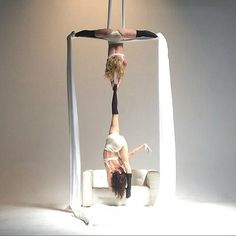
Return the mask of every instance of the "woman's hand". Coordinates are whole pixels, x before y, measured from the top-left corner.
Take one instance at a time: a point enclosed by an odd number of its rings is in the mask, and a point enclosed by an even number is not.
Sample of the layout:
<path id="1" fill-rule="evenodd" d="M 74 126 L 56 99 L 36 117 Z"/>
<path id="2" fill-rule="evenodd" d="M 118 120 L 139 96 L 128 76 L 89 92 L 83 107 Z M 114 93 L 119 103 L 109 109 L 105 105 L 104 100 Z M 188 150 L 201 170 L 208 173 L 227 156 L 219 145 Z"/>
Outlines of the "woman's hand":
<path id="1" fill-rule="evenodd" d="M 143 144 L 144 148 L 144 150 L 148 152 L 152 152 L 152 150 L 147 144 Z"/>

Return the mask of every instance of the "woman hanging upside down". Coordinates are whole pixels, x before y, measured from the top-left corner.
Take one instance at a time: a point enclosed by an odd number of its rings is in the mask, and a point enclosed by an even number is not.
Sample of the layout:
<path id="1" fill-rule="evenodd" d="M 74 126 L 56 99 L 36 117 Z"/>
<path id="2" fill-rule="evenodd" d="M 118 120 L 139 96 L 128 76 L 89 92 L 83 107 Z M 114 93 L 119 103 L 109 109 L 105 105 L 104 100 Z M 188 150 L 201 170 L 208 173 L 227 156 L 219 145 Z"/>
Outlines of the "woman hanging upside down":
<path id="1" fill-rule="evenodd" d="M 103 153 L 104 162 L 107 173 L 107 177 L 109 186 L 115 194 L 116 197 L 121 198 L 123 197 L 126 189 L 126 198 L 129 198 L 131 195 L 131 186 L 132 172 L 131 167 L 129 162 L 129 158 L 133 156 L 138 152 L 142 150 L 146 150 L 148 152 L 152 151 L 147 144 L 143 144 L 139 146 L 130 152 L 128 150 L 128 146 L 126 141 L 124 137 L 119 134 L 119 128 L 118 111 L 117 88 L 117 84 L 114 84 L 113 88 L 112 107 L 112 118 L 110 127 L 109 134 L 106 139 L 105 147 Z"/>
<path id="2" fill-rule="evenodd" d="M 120 83 L 124 76 L 124 71 L 127 65 L 127 61 L 124 54 L 124 46 L 122 40 L 127 40 L 131 39 L 144 37 L 149 38 L 156 38 L 157 36 L 156 34 L 150 31 L 146 30 L 142 30 L 126 29 L 124 28 L 116 30 L 109 29 L 105 28 L 106 29 L 90 30 L 83 30 L 76 33 L 72 32 L 72 36 L 79 37 L 99 38 L 108 40 L 108 56 L 106 64 L 105 74 L 105 78 L 111 82 L 112 88 L 116 77 L 118 82 L 117 84 L 118 88 Z"/>

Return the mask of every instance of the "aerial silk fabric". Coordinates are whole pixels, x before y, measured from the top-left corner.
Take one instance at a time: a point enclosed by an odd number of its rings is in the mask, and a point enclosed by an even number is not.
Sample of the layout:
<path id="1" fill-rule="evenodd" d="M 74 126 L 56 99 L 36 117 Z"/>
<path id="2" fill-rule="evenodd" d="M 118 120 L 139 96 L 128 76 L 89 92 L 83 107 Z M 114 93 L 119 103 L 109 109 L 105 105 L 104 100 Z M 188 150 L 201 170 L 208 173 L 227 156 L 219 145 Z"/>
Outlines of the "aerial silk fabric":
<path id="1" fill-rule="evenodd" d="M 70 208 L 74 211 L 79 211 L 81 204 L 81 180 L 80 182 L 81 174 L 81 156 L 80 152 L 79 129 L 79 119 L 78 114 L 77 103 L 75 83 L 73 75 L 72 48 L 72 38 L 68 36 L 67 41 L 67 84 L 68 106 L 69 123 L 70 153 Z"/>
<path id="2" fill-rule="evenodd" d="M 159 43 L 158 48 L 158 80 L 159 102 L 159 137 L 160 159 L 160 200 L 163 202 L 169 203 L 174 200 L 175 196 L 176 184 L 176 159 L 175 136 L 174 122 L 173 109 L 173 104 L 171 84 L 170 73 L 168 50 L 167 42 L 164 36 L 160 33 L 158 33 L 158 39 Z"/>
<path id="3" fill-rule="evenodd" d="M 159 96 L 158 103 L 159 101 L 159 124 L 160 164 L 160 200 L 171 200 L 175 196 L 176 166 L 175 160 L 176 156 L 175 149 L 175 135 L 174 130 L 173 107 L 170 74 L 168 51 L 167 43 L 165 37 L 160 33 L 158 33 L 158 38 L 145 40 L 157 40 L 158 44 L 158 78 L 157 89 Z M 70 146 L 70 207 L 75 212 L 81 212 L 81 157 L 80 152 L 79 129 L 79 119 L 77 105 L 75 82 L 73 77 L 72 58 L 72 41 L 73 37 L 68 36 L 67 41 L 67 81 L 68 103 L 69 124 Z M 124 41 L 124 43 L 129 42 L 141 41 L 145 39 L 141 38 L 137 38 L 132 40 Z"/>

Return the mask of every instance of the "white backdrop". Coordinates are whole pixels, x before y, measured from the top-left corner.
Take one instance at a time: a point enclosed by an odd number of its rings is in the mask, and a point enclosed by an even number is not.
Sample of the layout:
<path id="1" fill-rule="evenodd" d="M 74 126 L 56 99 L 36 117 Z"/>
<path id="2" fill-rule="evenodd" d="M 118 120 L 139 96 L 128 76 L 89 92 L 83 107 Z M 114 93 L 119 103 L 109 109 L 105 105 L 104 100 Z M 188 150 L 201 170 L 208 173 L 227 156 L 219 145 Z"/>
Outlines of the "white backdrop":
<path id="1" fill-rule="evenodd" d="M 0 43 L 1 56 L 0 71 L 0 107 L 1 111 L 0 126 L 0 202 L 18 202 L 61 205 L 69 200 L 69 145 L 66 82 L 66 37 L 70 31 L 88 28 L 92 29 L 106 26 L 107 1 L 100 0 L 98 5 L 96 0 L 50 0 L 0 0 L 0 28 L 1 32 Z M 236 57 L 235 48 L 236 35 L 235 20 L 236 2 L 232 1 L 152 0 L 128 0 L 126 9 L 127 13 L 126 27 L 149 29 L 155 32 L 162 32 L 168 41 L 170 59 L 176 133 L 177 167 L 177 196 L 212 201 L 219 200 L 230 201 L 236 199 L 234 184 L 236 178 L 235 169 L 235 120 L 236 83 L 234 78 Z M 143 142 L 148 142 L 154 151 L 150 156 L 140 155 L 131 161 L 134 168 L 151 168 L 159 164 L 155 162 L 160 148 L 153 143 L 157 138 L 158 130 L 154 114 L 158 114 L 158 110 L 153 108 L 153 101 L 157 99 L 154 89 L 154 78 L 157 72 L 154 65 L 155 44 L 130 45 L 125 48 L 128 61 L 127 76 L 118 94 L 121 117 L 121 130 L 127 138 L 131 148 Z M 75 49 L 78 53 L 75 73 L 83 79 L 78 84 L 83 92 L 79 95 L 82 159 L 82 168 L 104 168 L 101 160 L 102 150 L 110 119 L 110 109 L 111 93 L 110 86 L 103 78 L 106 55 L 106 44 L 102 42 L 83 40 Z M 116 11 L 112 24 L 116 27 L 120 24 L 120 12 Z M 114 8 L 119 7 L 117 1 L 114 0 Z"/>

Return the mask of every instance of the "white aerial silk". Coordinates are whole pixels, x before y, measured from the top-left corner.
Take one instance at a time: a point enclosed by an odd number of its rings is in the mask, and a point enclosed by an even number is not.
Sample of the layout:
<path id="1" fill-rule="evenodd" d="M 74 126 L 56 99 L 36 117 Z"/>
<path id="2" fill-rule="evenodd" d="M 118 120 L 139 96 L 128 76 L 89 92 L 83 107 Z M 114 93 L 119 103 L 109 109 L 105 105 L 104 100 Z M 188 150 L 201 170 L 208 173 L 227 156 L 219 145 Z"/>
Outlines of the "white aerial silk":
<path id="1" fill-rule="evenodd" d="M 80 194 L 81 190 L 81 184 L 80 180 L 81 170 L 80 145 L 79 138 L 79 130 L 78 113 L 77 106 L 76 93 L 75 84 L 73 76 L 72 59 L 72 42 L 71 37 L 67 37 L 67 84 L 68 104 L 69 124 L 70 146 L 70 208 L 73 210 L 78 210 L 80 207 L 81 198 Z"/>
<path id="2" fill-rule="evenodd" d="M 158 38 L 138 38 L 130 40 L 128 39 L 123 40 L 124 43 L 129 42 L 133 42 L 145 40 L 157 40 L 158 44 L 158 66 L 159 110 L 159 125 L 160 135 L 159 133 L 160 151 L 160 200 L 170 201 L 175 197 L 176 177 L 176 163 L 175 140 L 172 97 L 168 51 L 167 43 L 165 37 L 160 33 L 158 33 Z M 81 158 L 80 153 L 79 130 L 79 118 L 77 108 L 75 83 L 73 78 L 72 57 L 72 42 L 73 36 L 69 35 L 67 38 L 67 81 L 68 103 L 69 122 L 70 140 L 70 206 L 73 212 L 76 212 L 78 217 L 86 222 L 86 218 L 83 214 L 81 207 Z"/>
<path id="3" fill-rule="evenodd" d="M 170 76 L 170 72 L 167 41 L 161 33 L 157 33 L 159 42 L 158 53 L 158 61 L 159 101 L 159 127 L 160 157 L 160 201 L 168 203 L 173 200 L 174 200 L 175 196 L 176 184 L 176 159 L 175 138 L 175 134 L 173 112 L 173 106 L 171 84 Z"/>
<path id="4" fill-rule="evenodd" d="M 112 4 L 112 0 L 108 0 L 108 11 L 107 24 L 107 28 L 110 28 L 111 22 L 111 14 Z M 121 22 L 122 28 L 125 28 L 125 0 L 122 0 L 122 11 Z"/>

